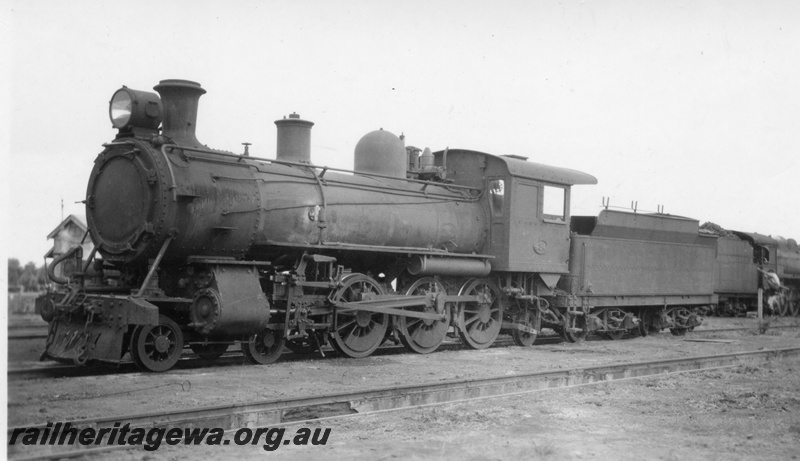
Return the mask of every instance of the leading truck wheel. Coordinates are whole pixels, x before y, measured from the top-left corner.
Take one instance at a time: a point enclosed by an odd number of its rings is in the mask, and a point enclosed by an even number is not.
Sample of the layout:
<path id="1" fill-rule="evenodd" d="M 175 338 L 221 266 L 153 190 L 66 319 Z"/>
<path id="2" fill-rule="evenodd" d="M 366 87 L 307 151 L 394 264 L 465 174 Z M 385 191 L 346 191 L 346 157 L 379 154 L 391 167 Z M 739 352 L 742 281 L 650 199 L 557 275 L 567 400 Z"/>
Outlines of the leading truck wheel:
<path id="1" fill-rule="evenodd" d="M 132 358 L 137 367 L 142 371 L 159 372 L 167 371 L 175 365 L 180 358 L 183 348 L 183 335 L 178 325 L 171 319 L 162 315 L 159 319 L 159 324 L 154 326 L 149 325 L 137 326 L 132 336 L 130 349 Z"/>
<path id="2" fill-rule="evenodd" d="M 473 349 L 484 349 L 489 347 L 496 339 L 501 329 L 504 309 L 502 295 L 499 288 L 495 283 L 487 279 L 471 279 L 460 289 L 459 296 L 476 296 L 476 301 L 458 303 L 458 333 L 462 343 Z"/>
<path id="3" fill-rule="evenodd" d="M 389 316 L 385 314 L 366 311 L 335 308 L 334 315 L 333 330 L 330 334 L 331 344 L 340 354 L 353 358 L 359 358 L 368 356 L 378 348 L 385 338 L 389 323 Z M 338 302 L 356 302 L 362 300 L 364 294 L 370 293 L 374 295 L 380 295 L 384 293 L 380 284 L 372 278 L 362 274 L 351 274 L 342 279 L 343 286 L 334 294 L 334 300 Z"/>
<path id="4" fill-rule="evenodd" d="M 282 332 L 266 329 L 261 332 L 249 338 L 247 342 L 242 342 L 241 346 L 244 357 L 250 364 L 264 365 L 273 363 L 278 360 L 284 349 L 285 339 Z"/>

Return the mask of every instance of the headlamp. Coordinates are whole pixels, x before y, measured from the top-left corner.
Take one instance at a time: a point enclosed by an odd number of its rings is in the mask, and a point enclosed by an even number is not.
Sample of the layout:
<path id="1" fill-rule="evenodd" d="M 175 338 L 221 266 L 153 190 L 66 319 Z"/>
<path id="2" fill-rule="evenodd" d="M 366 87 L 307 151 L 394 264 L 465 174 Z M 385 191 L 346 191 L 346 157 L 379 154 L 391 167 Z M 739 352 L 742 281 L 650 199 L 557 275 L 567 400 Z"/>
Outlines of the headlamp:
<path id="1" fill-rule="evenodd" d="M 162 108 L 161 101 L 157 94 L 143 91 L 133 90 L 124 86 L 114 93 L 109 104 L 109 116 L 114 127 L 121 130 L 125 129 L 134 128 L 157 129 L 161 122 L 162 116 Z"/>

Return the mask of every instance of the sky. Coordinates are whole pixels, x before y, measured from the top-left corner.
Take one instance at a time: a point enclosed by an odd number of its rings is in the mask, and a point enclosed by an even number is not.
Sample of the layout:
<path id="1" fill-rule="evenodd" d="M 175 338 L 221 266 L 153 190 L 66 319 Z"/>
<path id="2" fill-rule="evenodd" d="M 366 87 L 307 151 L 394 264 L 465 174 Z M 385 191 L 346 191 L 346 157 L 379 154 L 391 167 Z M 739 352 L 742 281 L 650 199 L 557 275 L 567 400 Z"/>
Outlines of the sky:
<path id="1" fill-rule="evenodd" d="M 240 152 L 242 142 L 252 142 L 251 155 L 275 158 L 275 120 L 294 112 L 315 123 L 312 132 L 312 162 L 333 167 L 353 168 L 353 149 L 362 135 L 379 128 L 405 135 L 407 144 L 439 150 L 447 147 L 526 156 L 533 162 L 576 169 L 596 176 L 598 185 L 574 187 L 572 215 L 597 215 L 606 196 L 614 206 L 628 207 L 635 200 L 640 211 L 657 211 L 711 221 L 729 229 L 800 238 L 800 2 L 771 0 L 609 1 L 298 1 L 105 1 L 7 0 L 0 2 L 0 76 L 0 143 L 4 193 L 0 210 L 5 218 L 0 249 L 9 257 L 39 263 L 53 244 L 46 237 L 64 215 L 85 215 L 82 203 L 94 158 L 115 134 L 108 118 L 108 100 L 120 86 L 149 91 L 164 78 L 196 80 L 209 92 L 201 98 L 196 137 L 210 147 Z"/>

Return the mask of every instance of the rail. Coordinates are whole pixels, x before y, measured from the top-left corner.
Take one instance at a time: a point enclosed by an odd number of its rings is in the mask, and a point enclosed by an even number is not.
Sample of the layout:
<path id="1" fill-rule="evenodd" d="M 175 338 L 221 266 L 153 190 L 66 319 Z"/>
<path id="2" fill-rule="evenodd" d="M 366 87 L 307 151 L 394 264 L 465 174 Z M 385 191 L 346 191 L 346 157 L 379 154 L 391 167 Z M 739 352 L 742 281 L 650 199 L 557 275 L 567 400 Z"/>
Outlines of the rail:
<path id="1" fill-rule="evenodd" d="M 347 392 L 327 395 L 214 406 L 158 412 L 111 416 L 93 419 L 71 420 L 76 428 L 112 428 L 115 422 L 124 422 L 140 428 L 220 427 L 228 431 L 240 428 L 272 427 L 317 422 L 325 420 L 493 398 L 514 396 L 560 388 L 567 388 L 682 373 L 715 370 L 747 364 L 757 364 L 800 354 L 800 347 L 652 361 L 606 365 L 468 380 L 459 380 L 430 384 L 401 386 L 365 391 Z M 7 448 L 10 459 L 57 459 L 107 451 L 133 448 L 129 446 L 107 446 L 89 451 L 77 445 L 66 451 L 33 454 L 34 450 L 46 450 L 53 447 L 13 445 Z M 43 430 L 48 426 L 43 423 L 24 427 Z M 16 428 L 8 427 L 9 438 Z"/>

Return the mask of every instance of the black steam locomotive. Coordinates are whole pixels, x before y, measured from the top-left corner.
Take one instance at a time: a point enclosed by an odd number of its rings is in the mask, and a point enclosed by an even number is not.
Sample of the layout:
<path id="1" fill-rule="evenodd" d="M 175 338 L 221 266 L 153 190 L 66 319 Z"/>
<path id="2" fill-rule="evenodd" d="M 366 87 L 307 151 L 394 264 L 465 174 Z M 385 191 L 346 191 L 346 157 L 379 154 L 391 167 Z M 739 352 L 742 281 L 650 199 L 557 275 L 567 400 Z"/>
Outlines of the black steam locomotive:
<path id="1" fill-rule="evenodd" d="M 594 177 L 580 172 L 533 163 L 521 156 L 499 156 L 463 149 L 430 150 L 413 147 L 382 129 L 367 134 L 356 144 L 354 172 L 316 166 L 310 160 L 311 123 L 294 114 L 276 122 L 278 133 L 276 160 L 206 148 L 195 137 L 198 100 L 205 91 L 195 82 L 166 79 L 154 88 L 159 94 L 120 88 L 110 101 L 110 117 L 118 134 L 96 158 L 87 188 L 86 213 L 94 250 L 84 259 L 79 246 L 53 261 L 48 274 L 63 287 L 43 299 L 42 316 L 51 324 L 43 357 L 78 364 L 94 361 L 120 363 L 129 356 L 142 370 L 164 371 L 175 365 L 186 345 L 203 358 L 217 358 L 236 342 L 249 362 L 265 364 L 275 361 L 284 349 L 313 352 L 328 344 L 345 357 L 366 357 L 388 338 L 418 353 L 432 353 L 450 333 L 475 350 L 490 346 L 501 333 L 510 334 L 517 345 L 530 346 L 543 328 L 551 328 L 573 342 L 592 332 L 615 340 L 630 331 L 642 333 L 667 328 L 680 335 L 701 322 L 694 310 L 718 306 L 718 236 L 699 232 L 698 221 L 675 216 L 603 210 L 597 217 L 570 217 L 570 187 L 597 183 Z M 73 258 L 81 268 L 68 279 L 55 275 L 54 267 Z M 796 312 L 798 271 L 783 273 L 796 284 L 781 298 Z M 733 302 L 749 302 L 752 292 L 726 293 Z M 748 256 L 747 265 L 759 269 Z"/>

